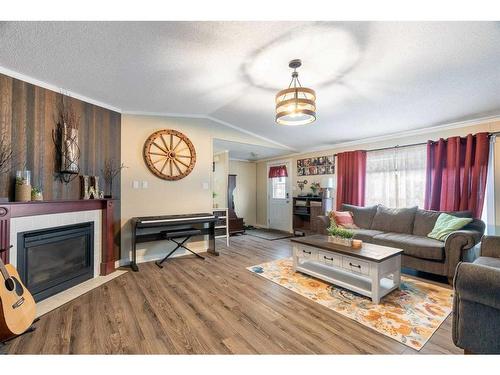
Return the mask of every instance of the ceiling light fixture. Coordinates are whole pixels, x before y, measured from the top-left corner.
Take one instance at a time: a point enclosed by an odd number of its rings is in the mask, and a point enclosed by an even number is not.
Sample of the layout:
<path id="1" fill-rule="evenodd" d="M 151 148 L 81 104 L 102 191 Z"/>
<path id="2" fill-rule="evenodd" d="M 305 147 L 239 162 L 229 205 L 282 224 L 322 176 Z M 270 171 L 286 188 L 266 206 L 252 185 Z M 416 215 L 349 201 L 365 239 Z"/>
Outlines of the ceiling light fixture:
<path id="1" fill-rule="evenodd" d="M 291 81 L 288 88 L 280 91 L 276 95 L 276 122 L 280 125 L 285 125 L 292 126 L 309 124 L 316 120 L 316 103 L 315 105 L 316 96 L 315 91 L 309 88 L 302 87 L 298 78 L 298 72 L 296 71 L 302 64 L 300 59 L 295 59 L 289 62 L 289 67 L 293 69 Z"/>

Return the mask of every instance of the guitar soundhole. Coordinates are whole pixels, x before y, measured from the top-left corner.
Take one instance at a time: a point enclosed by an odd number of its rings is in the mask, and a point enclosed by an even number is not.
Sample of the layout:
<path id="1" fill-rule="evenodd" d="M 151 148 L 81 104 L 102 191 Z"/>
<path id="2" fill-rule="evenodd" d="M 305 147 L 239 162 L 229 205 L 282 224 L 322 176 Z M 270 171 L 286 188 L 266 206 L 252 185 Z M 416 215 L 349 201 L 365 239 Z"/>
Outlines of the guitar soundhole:
<path id="1" fill-rule="evenodd" d="M 5 286 L 8 291 L 13 291 L 15 289 L 15 285 L 14 280 L 11 279 L 13 278 L 9 278 L 5 280 Z"/>
<path id="2" fill-rule="evenodd" d="M 12 277 L 8 278 L 10 279 L 5 280 L 5 286 L 7 290 L 11 292 L 14 291 L 18 296 L 22 296 L 24 292 L 24 290 L 21 284 L 16 278 Z"/>

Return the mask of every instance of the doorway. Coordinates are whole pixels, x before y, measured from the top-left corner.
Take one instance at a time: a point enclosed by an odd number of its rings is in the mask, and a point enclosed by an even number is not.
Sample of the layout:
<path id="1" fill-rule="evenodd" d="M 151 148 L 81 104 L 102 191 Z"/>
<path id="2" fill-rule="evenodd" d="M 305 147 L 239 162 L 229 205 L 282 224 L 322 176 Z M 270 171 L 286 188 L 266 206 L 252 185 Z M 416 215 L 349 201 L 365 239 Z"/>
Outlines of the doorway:
<path id="1" fill-rule="evenodd" d="M 272 167 L 279 167 L 284 166 L 287 172 L 287 176 L 276 177 L 268 178 L 268 186 L 267 190 L 268 200 L 268 229 L 278 230 L 286 232 L 292 232 L 292 204 L 291 181 L 291 177 L 292 173 L 290 160 L 284 160 L 282 161 L 274 161 L 267 164 L 267 174 L 269 177 L 269 173 Z"/>

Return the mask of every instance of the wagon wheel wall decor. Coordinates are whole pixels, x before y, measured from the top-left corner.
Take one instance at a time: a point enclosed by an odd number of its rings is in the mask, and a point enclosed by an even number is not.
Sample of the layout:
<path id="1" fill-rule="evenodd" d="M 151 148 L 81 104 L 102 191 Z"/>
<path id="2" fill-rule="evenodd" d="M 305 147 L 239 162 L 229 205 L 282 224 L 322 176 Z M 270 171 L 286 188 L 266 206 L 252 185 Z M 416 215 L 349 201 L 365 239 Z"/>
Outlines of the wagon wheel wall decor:
<path id="1" fill-rule="evenodd" d="M 167 180 L 178 180 L 183 178 L 190 174 L 193 169 L 196 162 L 196 153 L 192 142 L 183 134 L 175 130 L 169 129 L 164 129 L 151 134 L 146 141 L 144 145 L 143 153 L 145 161 L 150 171 L 158 177 Z"/>

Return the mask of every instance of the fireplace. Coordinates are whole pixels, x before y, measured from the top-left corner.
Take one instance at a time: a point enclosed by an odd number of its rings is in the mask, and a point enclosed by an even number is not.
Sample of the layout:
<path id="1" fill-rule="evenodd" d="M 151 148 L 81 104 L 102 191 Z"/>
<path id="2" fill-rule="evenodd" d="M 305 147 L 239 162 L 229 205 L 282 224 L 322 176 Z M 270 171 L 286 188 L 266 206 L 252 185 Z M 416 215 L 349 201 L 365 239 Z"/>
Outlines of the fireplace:
<path id="1" fill-rule="evenodd" d="M 94 222 L 88 222 L 75 224 L 18 233 L 17 237 L 17 267 L 21 278 L 25 285 L 34 297 L 35 301 L 39 301 L 94 277 Z"/>

